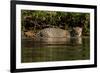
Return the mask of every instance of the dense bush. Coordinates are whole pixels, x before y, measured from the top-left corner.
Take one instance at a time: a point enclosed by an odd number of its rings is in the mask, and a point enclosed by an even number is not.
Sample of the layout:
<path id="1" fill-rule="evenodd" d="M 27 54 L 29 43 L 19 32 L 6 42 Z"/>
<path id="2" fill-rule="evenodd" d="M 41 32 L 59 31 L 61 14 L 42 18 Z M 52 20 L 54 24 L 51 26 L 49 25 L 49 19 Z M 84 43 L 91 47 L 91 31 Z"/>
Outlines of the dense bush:
<path id="1" fill-rule="evenodd" d="M 88 13 L 83 13 L 69 12 L 62 12 L 48 11 L 40 11 L 26 10 L 22 10 L 21 13 L 22 28 L 22 30 L 26 29 L 25 30 L 33 29 L 34 31 L 48 27 L 58 27 L 64 29 L 66 29 L 78 26 L 78 27 L 82 27 L 83 29 L 83 33 L 89 33 L 90 25 L 90 14 Z"/>

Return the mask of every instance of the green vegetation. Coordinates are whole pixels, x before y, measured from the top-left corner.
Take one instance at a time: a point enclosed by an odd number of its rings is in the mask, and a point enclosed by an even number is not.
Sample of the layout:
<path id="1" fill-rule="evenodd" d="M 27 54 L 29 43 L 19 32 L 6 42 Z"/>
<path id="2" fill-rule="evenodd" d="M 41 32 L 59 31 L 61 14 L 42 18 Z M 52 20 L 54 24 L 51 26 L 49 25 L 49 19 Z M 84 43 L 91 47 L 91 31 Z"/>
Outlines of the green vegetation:
<path id="1" fill-rule="evenodd" d="M 57 27 L 63 29 L 69 29 L 75 27 L 82 27 L 83 29 L 83 35 L 87 35 L 88 34 L 89 36 L 90 28 L 90 14 L 88 13 L 83 13 L 69 12 L 62 12 L 48 11 L 40 11 L 26 10 L 22 10 L 21 13 L 22 28 L 22 30 L 29 30 L 31 29 L 35 31 L 35 32 L 41 29 L 49 27 L 55 27 L 55 28 Z"/>

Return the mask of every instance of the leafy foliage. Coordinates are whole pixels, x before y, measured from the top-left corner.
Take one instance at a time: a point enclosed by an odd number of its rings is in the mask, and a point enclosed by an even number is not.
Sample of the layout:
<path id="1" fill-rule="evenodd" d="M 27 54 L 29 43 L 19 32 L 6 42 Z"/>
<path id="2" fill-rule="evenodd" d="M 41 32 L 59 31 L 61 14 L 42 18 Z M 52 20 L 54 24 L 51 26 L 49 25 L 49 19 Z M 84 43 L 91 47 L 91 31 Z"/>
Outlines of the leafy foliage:
<path id="1" fill-rule="evenodd" d="M 26 10 L 22 10 L 21 13 L 22 28 L 22 30 L 25 29 L 29 30 L 30 28 L 36 30 L 34 31 L 38 30 L 48 27 L 58 27 L 64 29 L 73 28 L 71 27 L 75 27 L 79 26 L 77 27 L 82 27 L 83 29 L 83 33 L 89 33 L 90 29 L 89 31 L 90 27 L 90 14 L 88 13 L 83 13 L 69 12 L 59 12 L 55 11 L 57 12 L 53 11 L 40 11 Z"/>

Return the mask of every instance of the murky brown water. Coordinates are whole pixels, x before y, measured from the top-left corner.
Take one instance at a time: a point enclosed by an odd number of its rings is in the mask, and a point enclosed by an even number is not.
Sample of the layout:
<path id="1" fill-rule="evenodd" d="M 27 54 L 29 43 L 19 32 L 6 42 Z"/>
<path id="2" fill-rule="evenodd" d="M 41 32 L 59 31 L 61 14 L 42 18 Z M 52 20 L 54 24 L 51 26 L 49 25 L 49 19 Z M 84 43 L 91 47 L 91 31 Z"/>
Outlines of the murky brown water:
<path id="1" fill-rule="evenodd" d="M 34 42 L 31 40 L 27 40 L 23 39 L 22 41 L 21 56 L 21 61 L 22 63 L 35 62 L 39 62 L 54 61 L 60 61 L 75 60 L 85 60 L 90 58 L 90 41 L 89 37 L 82 37 L 84 38 L 72 39 L 74 38 L 70 39 L 70 42 L 67 42 L 63 44 L 59 43 L 61 44 L 51 44 L 41 43 L 37 42 L 39 43 Z"/>

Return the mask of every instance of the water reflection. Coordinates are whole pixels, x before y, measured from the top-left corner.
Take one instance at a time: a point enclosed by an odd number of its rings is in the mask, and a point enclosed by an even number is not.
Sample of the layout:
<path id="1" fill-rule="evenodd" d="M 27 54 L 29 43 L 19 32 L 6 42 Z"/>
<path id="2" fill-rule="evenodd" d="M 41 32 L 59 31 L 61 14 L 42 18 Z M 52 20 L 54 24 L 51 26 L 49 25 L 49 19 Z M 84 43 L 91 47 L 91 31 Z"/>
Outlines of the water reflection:
<path id="1" fill-rule="evenodd" d="M 90 57 L 90 41 L 89 37 L 85 38 L 72 38 L 71 37 L 70 42 L 67 42 L 63 44 L 50 44 L 44 43 L 34 42 L 31 40 L 22 40 L 22 60 L 20 61 L 25 62 L 36 62 L 51 61 L 62 61 L 67 60 L 65 61 L 70 60 L 82 60 L 89 59 Z"/>
<path id="2" fill-rule="evenodd" d="M 82 38 L 80 37 L 74 38 L 74 37 L 70 39 L 70 43 L 72 44 L 76 44 L 74 45 L 78 44 L 82 44 Z"/>

